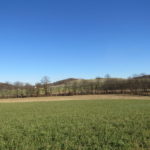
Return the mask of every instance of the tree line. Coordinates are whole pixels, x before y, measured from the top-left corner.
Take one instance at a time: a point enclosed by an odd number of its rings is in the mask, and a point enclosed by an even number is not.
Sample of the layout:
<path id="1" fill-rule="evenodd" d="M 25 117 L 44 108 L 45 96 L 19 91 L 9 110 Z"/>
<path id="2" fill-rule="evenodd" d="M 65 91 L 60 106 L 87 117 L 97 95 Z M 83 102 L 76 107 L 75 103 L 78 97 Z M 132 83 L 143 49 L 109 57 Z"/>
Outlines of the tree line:
<path id="1" fill-rule="evenodd" d="M 56 83 L 50 83 L 50 81 L 48 77 L 43 77 L 41 81 L 38 83 L 34 85 L 32 85 L 28 83 L 25 84 L 21 82 L 15 82 L 14 84 L 6 83 L 0 83 L 0 98 L 19 98 L 30 97 L 51 96 L 62 96 L 77 95 L 98 94 L 126 94 L 139 95 L 143 95 L 147 96 L 150 95 L 150 75 L 144 75 L 142 76 L 138 76 L 126 79 L 112 78 L 109 75 L 105 78 L 98 78 L 91 80 L 75 80 L 71 79 L 67 82 L 63 81 L 59 81 L 56 85 Z"/>

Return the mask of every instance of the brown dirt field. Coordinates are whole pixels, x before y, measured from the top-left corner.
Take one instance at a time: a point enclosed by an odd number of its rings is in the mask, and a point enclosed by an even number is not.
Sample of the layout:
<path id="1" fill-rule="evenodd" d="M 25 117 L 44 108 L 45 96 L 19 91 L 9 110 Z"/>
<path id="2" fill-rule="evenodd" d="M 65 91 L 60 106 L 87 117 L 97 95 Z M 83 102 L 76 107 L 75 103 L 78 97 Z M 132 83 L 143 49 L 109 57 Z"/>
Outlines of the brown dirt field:
<path id="1" fill-rule="evenodd" d="M 23 98 L 16 98 L 4 99 L 0 99 L 0 103 L 7 103 L 22 102 L 37 102 L 52 101 L 60 101 L 75 100 L 110 100 L 114 99 L 118 100 L 116 99 L 129 100 L 127 99 L 136 100 L 150 100 L 150 97 L 146 96 L 137 96 L 121 95 L 83 95 L 79 96 L 80 95 L 76 96 L 59 96 L 45 97 Z"/>

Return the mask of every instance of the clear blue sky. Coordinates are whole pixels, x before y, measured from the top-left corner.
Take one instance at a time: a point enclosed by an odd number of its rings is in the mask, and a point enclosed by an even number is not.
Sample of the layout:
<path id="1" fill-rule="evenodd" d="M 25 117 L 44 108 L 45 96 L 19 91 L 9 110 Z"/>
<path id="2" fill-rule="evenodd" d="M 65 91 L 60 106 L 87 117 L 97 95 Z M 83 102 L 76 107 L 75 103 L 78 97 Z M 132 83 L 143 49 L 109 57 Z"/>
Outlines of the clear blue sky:
<path id="1" fill-rule="evenodd" d="M 108 73 L 112 76 L 121 77 L 127 77 L 136 73 L 150 73 L 150 0 L 52 0 L 1 0 L 0 5 L 0 82 L 7 81 L 11 81 L 13 82 L 17 80 L 34 83 L 40 80 L 43 75 L 48 75 L 51 79 L 53 81 L 70 77 L 83 78 L 93 78 L 99 76 L 103 76 Z"/>

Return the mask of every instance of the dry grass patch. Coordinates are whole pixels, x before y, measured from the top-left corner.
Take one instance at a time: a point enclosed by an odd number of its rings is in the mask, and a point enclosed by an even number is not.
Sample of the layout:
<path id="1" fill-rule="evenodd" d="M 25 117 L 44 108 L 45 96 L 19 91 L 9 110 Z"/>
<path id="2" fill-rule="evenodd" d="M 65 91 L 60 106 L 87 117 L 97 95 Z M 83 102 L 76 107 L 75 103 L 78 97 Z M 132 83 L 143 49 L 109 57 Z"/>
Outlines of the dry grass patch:
<path id="1" fill-rule="evenodd" d="M 40 97 L 24 98 L 14 98 L 4 99 L 0 99 L 0 102 L 3 103 L 18 102 L 34 102 L 49 101 L 60 101 L 75 100 L 110 100 L 114 99 L 118 100 L 116 99 L 129 100 L 129 99 L 136 100 L 150 100 L 150 97 L 148 96 L 139 96 L 123 95 L 79 95 L 77 96 L 60 96 L 44 97 Z"/>

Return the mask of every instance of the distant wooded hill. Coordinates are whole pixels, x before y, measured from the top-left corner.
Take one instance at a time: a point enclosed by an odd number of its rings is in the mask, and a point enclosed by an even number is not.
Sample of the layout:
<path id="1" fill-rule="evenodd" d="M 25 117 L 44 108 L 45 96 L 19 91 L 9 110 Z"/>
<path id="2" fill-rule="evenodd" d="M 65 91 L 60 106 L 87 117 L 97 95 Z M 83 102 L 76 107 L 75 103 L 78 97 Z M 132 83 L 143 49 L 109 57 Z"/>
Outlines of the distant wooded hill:
<path id="1" fill-rule="evenodd" d="M 50 82 L 48 77 L 42 77 L 44 78 L 40 82 L 35 85 L 27 84 L 29 83 L 15 82 L 14 84 L 6 83 L 0 83 L 0 98 L 8 98 L 13 97 L 11 98 L 24 97 L 31 97 L 48 96 L 71 95 L 75 95 L 96 94 L 125 94 L 146 95 L 150 95 L 150 75 L 142 75 L 138 76 L 135 76 L 131 78 L 126 79 L 120 78 L 110 78 L 112 77 L 108 76 L 105 78 L 86 79 L 82 79 L 70 78 L 51 83 Z"/>

